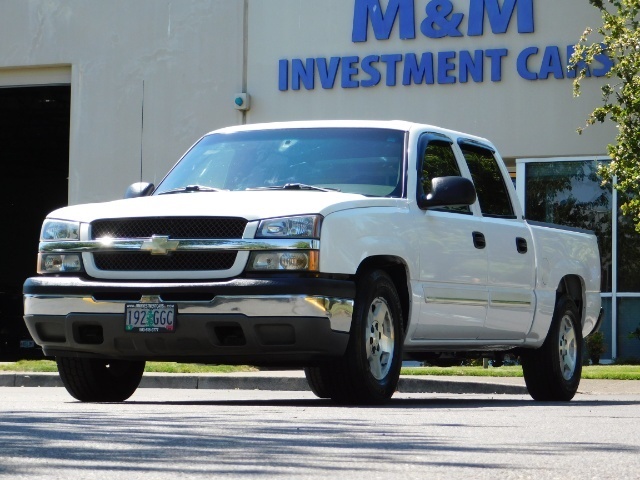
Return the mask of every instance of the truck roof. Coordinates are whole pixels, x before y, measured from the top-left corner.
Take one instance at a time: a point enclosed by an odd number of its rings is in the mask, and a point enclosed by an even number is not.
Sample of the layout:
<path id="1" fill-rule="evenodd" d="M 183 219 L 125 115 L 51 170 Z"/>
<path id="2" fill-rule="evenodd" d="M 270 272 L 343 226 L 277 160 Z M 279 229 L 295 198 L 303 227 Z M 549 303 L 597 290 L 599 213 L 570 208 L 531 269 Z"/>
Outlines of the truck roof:
<path id="1" fill-rule="evenodd" d="M 489 140 L 485 138 L 465 133 L 428 124 L 424 124 L 400 120 L 312 120 L 310 121 L 295 121 L 279 122 L 261 123 L 231 126 L 215 130 L 208 133 L 229 133 L 243 131 L 295 128 L 382 128 L 398 130 L 409 132 L 415 130 L 427 130 L 444 134 L 454 138 L 462 136 L 466 138 L 472 139 L 492 145 Z"/>

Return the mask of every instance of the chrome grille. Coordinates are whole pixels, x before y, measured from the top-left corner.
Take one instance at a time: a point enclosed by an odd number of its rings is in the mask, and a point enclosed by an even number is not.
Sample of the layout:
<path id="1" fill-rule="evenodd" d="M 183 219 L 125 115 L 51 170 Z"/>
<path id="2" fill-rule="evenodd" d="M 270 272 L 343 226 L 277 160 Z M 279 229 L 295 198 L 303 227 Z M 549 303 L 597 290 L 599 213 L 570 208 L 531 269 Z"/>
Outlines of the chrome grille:
<path id="1" fill-rule="evenodd" d="M 237 255 L 236 251 L 226 252 L 174 252 L 169 255 L 152 255 L 147 252 L 106 252 L 93 254 L 95 264 L 97 269 L 105 271 L 200 271 L 229 270 L 233 265 Z"/>
<path id="2" fill-rule="evenodd" d="M 91 233 L 92 239 L 105 237 L 118 238 L 148 238 L 154 235 L 168 236 L 173 239 L 226 239 L 241 238 L 248 220 L 232 217 L 153 217 L 149 218 L 103 219 L 92 222 L 91 227 Z"/>

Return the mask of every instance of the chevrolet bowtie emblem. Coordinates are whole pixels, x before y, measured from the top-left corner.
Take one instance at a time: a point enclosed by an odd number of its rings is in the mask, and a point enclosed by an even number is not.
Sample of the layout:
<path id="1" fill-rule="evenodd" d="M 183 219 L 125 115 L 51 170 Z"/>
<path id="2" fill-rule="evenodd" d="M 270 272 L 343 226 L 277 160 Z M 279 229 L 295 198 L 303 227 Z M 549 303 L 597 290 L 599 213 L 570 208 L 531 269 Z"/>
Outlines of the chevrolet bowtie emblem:
<path id="1" fill-rule="evenodd" d="M 169 240 L 168 236 L 153 235 L 150 240 L 146 240 L 141 244 L 140 250 L 149 251 L 153 255 L 167 255 L 169 252 L 177 250 L 180 242 L 176 240 Z"/>

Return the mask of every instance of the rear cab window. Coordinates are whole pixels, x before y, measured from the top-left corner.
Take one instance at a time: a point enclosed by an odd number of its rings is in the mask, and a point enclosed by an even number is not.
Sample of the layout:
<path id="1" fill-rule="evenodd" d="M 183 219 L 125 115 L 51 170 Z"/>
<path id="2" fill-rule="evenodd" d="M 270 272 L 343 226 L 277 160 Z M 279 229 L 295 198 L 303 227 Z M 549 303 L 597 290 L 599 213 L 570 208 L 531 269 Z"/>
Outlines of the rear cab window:
<path id="1" fill-rule="evenodd" d="M 468 166 L 476 189 L 478 201 L 483 216 L 488 217 L 512 219 L 516 218 L 510 196 L 503 176 L 492 148 L 471 140 L 460 139 L 458 143 Z"/>

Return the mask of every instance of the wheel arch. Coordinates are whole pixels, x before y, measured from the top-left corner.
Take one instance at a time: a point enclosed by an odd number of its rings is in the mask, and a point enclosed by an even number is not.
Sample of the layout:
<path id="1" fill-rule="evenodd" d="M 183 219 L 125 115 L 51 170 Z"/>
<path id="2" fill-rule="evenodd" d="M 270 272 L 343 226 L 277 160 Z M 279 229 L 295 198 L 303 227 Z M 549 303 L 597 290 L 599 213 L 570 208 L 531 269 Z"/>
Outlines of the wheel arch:
<path id="1" fill-rule="evenodd" d="M 597 316 L 600 312 L 600 292 L 591 293 L 587 291 L 585 279 L 579 274 L 571 273 L 559 278 L 555 291 L 551 284 L 548 289 L 536 291 L 536 308 L 533 323 L 525 341 L 524 349 L 539 348 L 548 336 L 554 314 L 561 298 L 565 297 L 569 299 L 575 304 L 577 312 L 577 319 L 582 328 L 582 335 L 585 339 L 593 330 L 598 320 Z"/>
<path id="2" fill-rule="evenodd" d="M 585 285 L 583 279 L 577 275 L 569 274 L 571 275 L 565 275 L 560 281 L 556 293 L 556 305 L 558 300 L 561 296 L 565 295 L 574 302 L 578 310 L 581 324 L 584 322 L 584 312 L 583 308 L 585 299 Z"/>
<path id="3" fill-rule="evenodd" d="M 356 277 L 359 277 L 363 272 L 377 269 L 385 271 L 391 277 L 399 297 L 402 309 L 402 315 L 403 331 L 406 333 L 410 316 L 410 310 L 411 306 L 408 267 L 402 258 L 396 256 L 386 255 L 369 256 L 361 262 L 356 272 Z"/>

